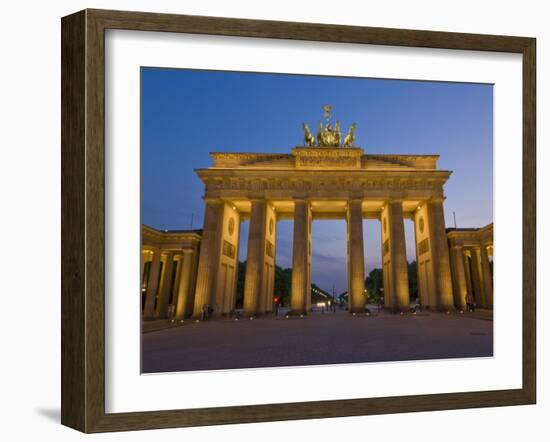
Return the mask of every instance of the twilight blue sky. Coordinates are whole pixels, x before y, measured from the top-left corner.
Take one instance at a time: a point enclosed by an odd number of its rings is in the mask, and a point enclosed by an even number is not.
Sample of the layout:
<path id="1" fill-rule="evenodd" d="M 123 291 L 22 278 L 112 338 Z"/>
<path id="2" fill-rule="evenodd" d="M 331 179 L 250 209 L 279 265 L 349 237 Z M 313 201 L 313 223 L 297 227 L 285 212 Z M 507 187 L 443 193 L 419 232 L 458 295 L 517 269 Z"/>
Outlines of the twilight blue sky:
<path id="1" fill-rule="evenodd" d="M 368 153 L 440 154 L 438 167 L 454 171 L 446 185 L 445 217 L 447 226 L 452 227 L 454 210 L 458 227 L 481 227 L 493 221 L 493 89 L 491 85 L 274 74 L 142 68 L 142 222 L 158 229 L 202 228 L 203 212 L 203 185 L 192 169 L 208 167 L 211 163 L 209 152 L 218 151 L 287 153 L 303 141 L 302 122 L 307 122 L 314 132 L 322 116 L 321 105 L 332 104 L 334 118 L 340 121 L 344 132 L 352 122 L 357 122 L 356 143 Z M 346 221 L 335 221 L 313 221 L 312 280 L 326 290 L 346 291 Z M 366 272 L 381 265 L 380 230 L 378 221 L 364 220 L 364 230 Z M 291 265 L 292 221 L 280 221 L 277 232 L 277 263 L 285 268 Z M 408 260 L 414 259 L 414 235 L 412 221 L 405 222 Z M 246 260 L 248 225 L 245 221 L 241 237 L 241 260 Z"/>

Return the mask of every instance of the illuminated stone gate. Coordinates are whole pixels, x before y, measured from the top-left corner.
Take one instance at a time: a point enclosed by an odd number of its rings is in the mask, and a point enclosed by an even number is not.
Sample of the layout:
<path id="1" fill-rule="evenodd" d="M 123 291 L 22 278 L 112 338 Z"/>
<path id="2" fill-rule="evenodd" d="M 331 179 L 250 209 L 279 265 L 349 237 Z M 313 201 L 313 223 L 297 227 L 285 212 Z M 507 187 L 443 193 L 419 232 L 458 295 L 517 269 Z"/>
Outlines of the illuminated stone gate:
<path id="1" fill-rule="evenodd" d="M 344 219 L 347 223 L 348 287 L 349 312 L 362 312 L 365 308 L 363 218 L 380 220 L 381 248 L 385 308 L 394 311 L 409 310 L 410 301 L 404 220 L 411 219 L 414 223 L 419 300 L 422 307 L 440 310 L 464 307 L 466 291 L 472 292 L 481 307 L 492 308 L 492 265 L 487 257 L 492 256 L 492 224 L 481 229 L 450 229 L 446 233 L 443 204 L 445 198 L 443 187 L 452 172 L 436 168 L 439 155 L 387 155 L 367 154 L 355 144 L 355 122 L 343 138 L 337 121 L 333 128 L 330 122 L 330 106 L 325 106 L 325 124 L 319 123 L 316 138 L 311 133 L 308 125 L 304 123 L 304 145 L 296 147 L 286 154 L 260 153 L 211 153 L 212 166 L 195 171 L 205 186 L 205 209 L 203 231 L 159 232 L 145 226 L 142 238 L 142 310 L 145 319 L 167 317 L 170 305 L 177 320 L 190 316 L 200 317 L 205 305 L 213 308 L 214 315 L 227 314 L 235 310 L 241 221 L 250 220 L 244 287 L 243 309 L 248 316 L 267 313 L 273 309 L 277 221 L 286 219 L 294 221 L 291 293 L 291 314 L 307 314 L 311 307 L 311 224 L 315 219 Z"/>
<path id="2" fill-rule="evenodd" d="M 316 219 L 345 219 L 347 223 L 348 287 L 350 312 L 364 311 L 364 267 L 363 218 L 379 219 L 381 228 L 385 307 L 392 310 L 407 310 L 410 302 L 404 227 L 404 219 L 408 218 L 414 221 L 419 274 L 420 300 L 423 306 L 438 309 L 453 308 L 453 289 L 443 207 L 444 196 L 443 187 L 452 172 L 437 169 L 438 155 L 385 155 L 365 154 L 364 150 L 354 145 L 354 123 L 343 141 L 338 121 L 333 128 L 330 123 L 330 109 L 325 109 L 326 125 L 320 123 L 316 139 L 304 123 L 304 146 L 295 147 L 289 154 L 255 153 L 211 153 L 213 165 L 195 171 L 205 185 L 205 216 L 198 268 L 193 315 L 198 317 L 205 304 L 213 305 L 215 313 L 228 313 L 234 308 L 240 224 L 245 218 L 250 220 L 244 293 L 244 309 L 247 314 L 258 314 L 271 311 L 274 279 L 277 220 L 286 219 L 294 220 L 291 301 L 291 311 L 296 314 L 306 314 L 310 308 L 311 223 Z"/>

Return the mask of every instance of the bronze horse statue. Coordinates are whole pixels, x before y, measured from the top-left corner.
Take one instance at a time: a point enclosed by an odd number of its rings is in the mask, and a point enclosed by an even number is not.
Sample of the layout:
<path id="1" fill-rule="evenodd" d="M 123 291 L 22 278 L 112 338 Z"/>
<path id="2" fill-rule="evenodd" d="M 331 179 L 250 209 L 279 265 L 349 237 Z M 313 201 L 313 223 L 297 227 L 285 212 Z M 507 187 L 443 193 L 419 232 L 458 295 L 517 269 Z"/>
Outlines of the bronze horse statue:
<path id="1" fill-rule="evenodd" d="M 308 124 L 304 123 L 303 122 L 304 134 L 304 145 L 307 146 L 314 146 L 315 144 L 315 139 L 310 130 Z"/>
<path id="2" fill-rule="evenodd" d="M 345 136 L 344 140 L 343 147 L 352 147 L 354 146 L 355 138 L 355 133 L 356 123 L 352 123 L 351 128 L 350 126 L 349 133 Z"/>

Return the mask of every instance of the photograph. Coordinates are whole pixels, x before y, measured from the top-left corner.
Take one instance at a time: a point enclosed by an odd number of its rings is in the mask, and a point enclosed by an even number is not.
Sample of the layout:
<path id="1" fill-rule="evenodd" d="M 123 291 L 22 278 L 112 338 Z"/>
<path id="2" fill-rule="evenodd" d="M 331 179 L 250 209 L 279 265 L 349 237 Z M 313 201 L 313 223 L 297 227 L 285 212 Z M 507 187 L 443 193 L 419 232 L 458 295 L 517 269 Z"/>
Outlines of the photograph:
<path id="1" fill-rule="evenodd" d="M 338 1 L 160 0 L 54 0 L 50 2 L 24 0 L 4 3 L 3 38 L 1 161 L 3 251 L 0 256 L 6 312 L 2 322 L 2 441 L 113 441 L 328 442 L 359 437 L 387 442 L 544 441 L 550 412 L 550 383 L 539 375 L 550 371 L 550 321 L 543 320 L 550 303 L 550 271 L 549 203 L 550 129 L 550 26 L 544 2 L 444 2 L 433 0 L 377 2 Z"/>
<path id="2" fill-rule="evenodd" d="M 141 373 L 302 367 L 337 364 L 394 363 L 409 361 L 494 357 L 493 310 L 494 245 L 493 240 L 493 84 L 437 81 L 173 68 L 142 66 L 140 70 L 141 218 L 141 265 L 140 273 L 141 321 Z"/>

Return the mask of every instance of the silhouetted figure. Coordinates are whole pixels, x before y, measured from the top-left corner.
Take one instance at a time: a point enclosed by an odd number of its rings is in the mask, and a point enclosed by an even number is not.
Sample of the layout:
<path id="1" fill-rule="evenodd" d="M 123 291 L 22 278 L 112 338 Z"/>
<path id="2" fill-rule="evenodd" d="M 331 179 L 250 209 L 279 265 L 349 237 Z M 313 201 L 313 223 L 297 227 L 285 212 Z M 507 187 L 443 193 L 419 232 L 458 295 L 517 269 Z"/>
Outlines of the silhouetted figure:
<path id="1" fill-rule="evenodd" d="M 466 301 L 467 311 L 471 312 L 475 312 L 475 300 L 472 295 L 472 294 L 468 292 L 466 295 Z"/>

